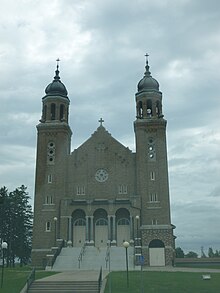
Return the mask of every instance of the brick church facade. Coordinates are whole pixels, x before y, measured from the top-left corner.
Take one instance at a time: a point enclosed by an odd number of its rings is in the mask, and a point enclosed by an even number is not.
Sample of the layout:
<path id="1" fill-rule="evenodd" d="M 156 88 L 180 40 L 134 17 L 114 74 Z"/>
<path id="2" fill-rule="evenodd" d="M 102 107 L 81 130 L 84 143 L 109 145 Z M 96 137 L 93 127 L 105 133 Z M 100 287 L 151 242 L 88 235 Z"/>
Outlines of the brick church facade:
<path id="1" fill-rule="evenodd" d="M 63 239 L 69 246 L 78 247 L 85 244 L 89 246 L 104 247 L 109 243 L 114 246 L 122 246 L 124 241 L 128 241 L 132 244 L 140 238 L 141 253 L 144 257 L 145 265 L 172 265 L 175 247 L 173 231 L 175 227 L 171 224 L 169 194 L 167 157 L 166 134 L 166 126 L 167 122 L 164 118 L 162 110 L 162 94 L 159 89 L 159 83 L 151 76 L 147 59 L 144 77 L 139 81 L 135 95 L 136 103 L 136 118 L 134 125 L 136 152 L 132 151 L 115 139 L 111 135 L 104 127 L 102 119 L 98 120 L 100 124 L 91 137 L 75 150 L 71 152 L 71 138 L 72 132 L 69 125 L 69 106 L 70 102 L 66 88 L 60 79 L 58 64 L 54 79 L 45 89 L 46 94 L 42 99 L 42 116 L 40 122 L 37 126 L 37 147 L 33 237 L 32 258 L 33 266 L 44 266 L 46 256 L 56 244 L 57 239 Z"/>

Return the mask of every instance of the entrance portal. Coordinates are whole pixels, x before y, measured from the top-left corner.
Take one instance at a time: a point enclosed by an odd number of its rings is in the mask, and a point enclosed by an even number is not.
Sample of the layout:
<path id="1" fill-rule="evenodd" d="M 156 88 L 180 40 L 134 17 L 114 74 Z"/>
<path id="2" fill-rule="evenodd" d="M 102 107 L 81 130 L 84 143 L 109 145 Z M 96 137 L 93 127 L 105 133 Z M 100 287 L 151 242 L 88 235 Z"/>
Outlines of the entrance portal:
<path id="1" fill-rule="evenodd" d="M 95 246 L 98 247 L 105 247 L 107 246 L 108 236 L 108 223 L 106 219 L 102 218 L 100 219 L 98 219 L 95 224 Z"/>
<path id="2" fill-rule="evenodd" d="M 153 240 L 152 240 L 149 245 L 149 254 L 150 266 L 165 266 L 165 248 L 164 244 L 161 240 L 157 239 Z"/>
<path id="3" fill-rule="evenodd" d="M 86 223 L 84 219 L 77 219 L 73 224 L 73 246 L 78 247 L 80 247 L 84 245 L 85 239 L 86 227 Z"/>
<path id="4" fill-rule="evenodd" d="M 128 219 L 124 218 L 122 219 L 120 219 L 117 224 L 117 246 L 123 246 L 123 242 L 126 241 L 130 242 L 130 223 Z"/>

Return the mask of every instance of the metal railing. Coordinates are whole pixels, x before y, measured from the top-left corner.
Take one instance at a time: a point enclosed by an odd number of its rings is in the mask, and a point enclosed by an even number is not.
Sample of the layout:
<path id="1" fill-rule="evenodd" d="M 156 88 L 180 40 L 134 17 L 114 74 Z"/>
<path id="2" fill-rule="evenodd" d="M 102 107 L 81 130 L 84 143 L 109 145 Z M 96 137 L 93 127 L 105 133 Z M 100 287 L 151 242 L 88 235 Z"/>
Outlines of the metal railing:
<path id="1" fill-rule="evenodd" d="M 110 246 L 108 246 L 106 252 L 105 260 L 106 264 L 106 270 L 108 268 L 108 264 L 110 261 Z"/>
<path id="2" fill-rule="evenodd" d="M 101 266 L 98 280 L 98 292 L 100 293 L 101 292 L 102 280 L 102 268 Z"/>
<path id="3" fill-rule="evenodd" d="M 78 257 L 78 268 L 80 269 L 83 257 L 85 253 L 86 245 L 86 243 L 84 243 L 83 247 L 81 249 L 80 253 Z"/>
<path id="4" fill-rule="evenodd" d="M 63 240 L 56 251 L 52 259 L 51 266 L 53 267 L 54 264 L 58 255 L 59 255 L 61 251 L 64 246 L 64 240 Z"/>
<path id="5" fill-rule="evenodd" d="M 27 286 L 26 293 L 30 292 L 29 291 L 29 289 L 32 283 L 34 282 L 35 278 L 35 268 L 33 268 L 30 274 L 27 279 L 26 284 Z"/>

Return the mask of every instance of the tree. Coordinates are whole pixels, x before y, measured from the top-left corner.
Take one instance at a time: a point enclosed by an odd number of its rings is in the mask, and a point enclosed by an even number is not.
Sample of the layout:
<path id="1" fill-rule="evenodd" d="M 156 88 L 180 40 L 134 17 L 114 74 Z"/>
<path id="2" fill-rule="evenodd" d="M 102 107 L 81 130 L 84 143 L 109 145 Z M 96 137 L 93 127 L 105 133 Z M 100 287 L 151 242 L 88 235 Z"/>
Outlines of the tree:
<path id="1" fill-rule="evenodd" d="M 176 256 L 176 258 L 184 258 L 185 254 L 184 256 L 184 251 L 179 247 L 178 246 L 175 250 Z"/>
<path id="2" fill-rule="evenodd" d="M 14 265 L 15 260 L 16 256 L 20 261 L 20 265 L 27 263 L 30 257 L 31 250 L 32 232 L 32 224 L 33 214 L 31 206 L 29 203 L 29 197 L 27 191 L 26 193 L 27 188 L 23 184 L 12 192 L 8 192 L 6 188 L 4 187 L 0 189 L 0 194 L 4 194 L 4 204 L 1 206 L 0 221 L 2 224 L 0 228 L 1 238 L 8 243 L 8 254 L 7 265 Z"/>
<path id="3" fill-rule="evenodd" d="M 220 257 L 220 251 L 216 250 L 214 256 L 216 257 Z"/>
<path id="4" fill-rule="evenodd" d="M 198 254 L 196 252 L 190 251 L 184 256 L 187 258 L 198 258 Z"/>
<path id="5" fill-rule="evenodd" d="M 203 245 L 201 248 L 201 258 L 206 258 L 207 257 L 204 251 Z"/>
<path id="6" fill-rule="evenodd" d="M 209 247 L 208 252 L 208 256 L 211 258 L 215 257 L 215 253 L 213 251 L 212 247 Z"/>

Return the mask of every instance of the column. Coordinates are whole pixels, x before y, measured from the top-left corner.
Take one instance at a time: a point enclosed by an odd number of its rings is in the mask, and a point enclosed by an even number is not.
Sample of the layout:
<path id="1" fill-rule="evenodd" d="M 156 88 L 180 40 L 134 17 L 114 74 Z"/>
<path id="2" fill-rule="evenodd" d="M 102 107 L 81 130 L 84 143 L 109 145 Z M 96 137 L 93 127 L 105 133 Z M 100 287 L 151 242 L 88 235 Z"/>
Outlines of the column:
<path id="1" fill-rule="evenodd" d="M 111 240 L 111 217 L 112 216 L 108 215 L 108 240 Z"/>
<path id="2" fill-rule="evenodd" d="M 67 244 L 68 246 L 72 246 L 72 216 L 69 216 L 68 219 L 68 240 Z"/>
<path id="3" fill-rule="evenodd" d="M 133 217 L 134 216 L 130 215 L 130 240 L 133 240 L 134 238 L 133 231 L 134 233 L 133 224 Z"/>
<path id="4" fill-rule="evenodd" d="M 89 216 L 86 216 L 86 233 L 85 238 L 87 244 L 89 241 Z"/>
<path id="5" fill-rule="evenodd" d="M 91 225 L 90 230 L 91 228 L 90 233 L 90 242 L 93 246 L 94 244 L 94 216 L 90 216 L 91 221 Z"/>
<path id="6" fill-rule="evenodd" d="M 112 220 L 113 232 L 112 238 L 113 236 L 112 244 L 115 245 L 116 245 L 117 241 L 116 243 L 116 218 L 114 214 L 112 217 L 113 222 Z"/>

